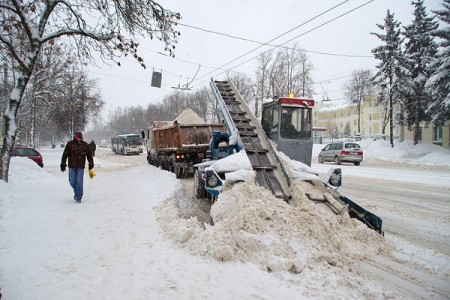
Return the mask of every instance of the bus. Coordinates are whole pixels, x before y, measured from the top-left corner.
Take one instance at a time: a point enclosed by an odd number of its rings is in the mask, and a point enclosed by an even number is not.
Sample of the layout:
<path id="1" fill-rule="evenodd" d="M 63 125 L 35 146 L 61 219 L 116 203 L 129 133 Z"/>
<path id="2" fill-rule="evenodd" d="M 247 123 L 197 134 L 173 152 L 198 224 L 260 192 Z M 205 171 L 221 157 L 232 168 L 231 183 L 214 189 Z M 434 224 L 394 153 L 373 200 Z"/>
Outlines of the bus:
<path id="1" fill-rule="evenodd" d="M 143 152 L 143 143 L 142 139 L 141 134 L 122 134 L 111 138 L 111 149 L 115 154 L 128 155 L 138 155 Z"/>

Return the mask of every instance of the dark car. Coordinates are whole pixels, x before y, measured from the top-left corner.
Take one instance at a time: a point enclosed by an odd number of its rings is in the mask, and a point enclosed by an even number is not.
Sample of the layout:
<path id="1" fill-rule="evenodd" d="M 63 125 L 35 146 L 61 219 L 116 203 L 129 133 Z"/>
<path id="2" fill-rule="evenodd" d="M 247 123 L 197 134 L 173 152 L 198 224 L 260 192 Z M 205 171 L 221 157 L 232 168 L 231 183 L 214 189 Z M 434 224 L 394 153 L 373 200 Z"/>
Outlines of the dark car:
<path id="1" fill-rule="evenodd" d="M 358 143 L 352 142 L 337 142 L 326 145 L 320 152 L 318 158 L 319 163 L 327 162 L 328 161 L 333 162 L 338 165 L 344 162 L 349 162 L 355 165 L 359 165 L 363 160 L 363 152 Z"/>
<path id="2" fill-rule="evenodd" d="M 43 167 L 43 158 L 42 156 L 37 149 L 25 146 L 20 146 L 18 145 L 13 147 L 12 155 L 15 156 L 23 157 L 27 157 L 34 161 L 41 167 Z"/>

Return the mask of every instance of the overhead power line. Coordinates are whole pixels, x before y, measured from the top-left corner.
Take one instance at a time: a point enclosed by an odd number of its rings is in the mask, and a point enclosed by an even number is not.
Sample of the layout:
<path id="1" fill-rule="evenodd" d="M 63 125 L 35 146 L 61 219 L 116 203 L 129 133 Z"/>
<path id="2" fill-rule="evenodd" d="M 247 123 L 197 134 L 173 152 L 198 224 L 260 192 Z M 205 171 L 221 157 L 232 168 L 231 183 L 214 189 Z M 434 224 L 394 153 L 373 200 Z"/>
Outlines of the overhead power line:
<path id="1" fill-rule="evenodd" d="M 246 60 L 232 67 L 227 70 L 228 71 L 244 64 L 264 54 L 290 42 L 298 38 L 330 23 L 338 19 L 367 5 L 376 0 L 370 0 L 358 6 L 323 23 L 292 38 L 285 42 L 280 45 L 275 46 L 268 50 L 261 53 L 256 56 Z M 280 35 L 266 43 L 266 45 L 282 36 L 283 36 L 290 32 L 319 17 L 343 4 L 349 0 L 342 2 L 335 6 L 308 20 L 303 23 L 284 33 Z M 249 51 L 242 55 L 219 67 L 222 68 L 250 53 L 255 51 L 263 46 L 262 44 L 254 49 Z M 212 71 L 202 76 L 195 81 L 197 81 L 211 74 L 216 71 Z M 198 85 L 206 82 L 208 80 L 205 80 L 197 84 Z M 224 74 L 227 71 L 220 73 L 217 76 Z"/>
<path id="2" fill-rule="evenodd" d="M 346 0 L 336 5 L 317 15 L 300 24 L 276 37 L 261 45 L 245 53 L 230 61 L 219 67 L 219 69 L 220 69 L 226 66 L 247 55 L 274 41 L 287 34 L 305 25 L 310 22 L 331 11 L 349 1 L 350 0 Z M 217 70 L 212 70 L 214 71 L 209 72 L 206 74 L 197 79 L 197 81 L 211 74 Z M 253 57 L 251 60 L 254 59 Z"/>
<path id="3" fill-rule="evenodd" d="M 210 30 L 195 26 L 181 23 L 177 23 L 177 25 L 179 25 L 190 28 L 202 31 L 209 33 L 223 36 L 235 39 L 254 43 L 262 45 L 273 46 L 277 46 L 288 49 L 292 50 L 294 48 L 290 47 L 287 47 L 265 43 L 250 39 L 236 36 L 228 34 Z M 305 49 L 301 49 L 301 51 L 305 51 L 303 52 L 318 54 L 332 56 L 348 57 L 361 58 L 371 58 L 374 56 L 370 55 L 360 55 L 346 54 L 330 53 L 326 52 L 309 50 Z"/>

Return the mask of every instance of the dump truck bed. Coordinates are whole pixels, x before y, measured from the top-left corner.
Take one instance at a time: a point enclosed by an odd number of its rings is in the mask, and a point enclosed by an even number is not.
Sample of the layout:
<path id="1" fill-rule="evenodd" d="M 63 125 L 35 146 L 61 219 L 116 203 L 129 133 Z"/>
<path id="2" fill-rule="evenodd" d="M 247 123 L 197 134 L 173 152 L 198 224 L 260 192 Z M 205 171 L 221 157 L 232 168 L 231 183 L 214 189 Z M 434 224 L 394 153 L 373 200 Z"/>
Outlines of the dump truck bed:
<path id="1" fill-rule="evenodd" d="M 161 123 L 154 123 L 153 130 L 153 146 L 155 150 L 171 152 L 175 151 L 180 152 L 204 152 L 208 150 L 211 137 L 213 131 L 225 132 L 226 130 L 225 125 L 221 123 L 211 124 L 180 124 L 174 121 L 173 124 L 169 126 L 161 126 Z"/>

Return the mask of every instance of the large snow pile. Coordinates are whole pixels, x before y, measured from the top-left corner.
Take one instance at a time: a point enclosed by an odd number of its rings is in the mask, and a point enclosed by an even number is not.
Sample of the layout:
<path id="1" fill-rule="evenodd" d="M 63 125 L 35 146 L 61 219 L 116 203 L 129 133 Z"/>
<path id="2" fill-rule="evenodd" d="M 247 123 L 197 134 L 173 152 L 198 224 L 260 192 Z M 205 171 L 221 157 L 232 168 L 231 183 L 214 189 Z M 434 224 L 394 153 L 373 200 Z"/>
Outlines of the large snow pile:
<path id="1" fill-rule="evenodd" d="M 205 121 L 195 113 L 192 109 L 188 108 L 182 111 L 182 113 L 173 121 L 177 121 L 180 124 L 205 124 Z"/>
<path id="2" fill-rule="evenodd" d="M 443 164 L 450 165 L 450 150 L 430 143 L 420 142 L 415 146 L 412 141 L 396 142 L 395 141 L 394 148 L 391 147 L 389 141 L 379 140 L 374 141 L 371 139 L 365 139 L 358 142 L 364 151 L 364 160 L 378 160 L 414 163 L 412 162 L 431 164 Z"/>
<path id="3" fill-rule="evenodd" d="M 346 212 L 336 215 L 323 207 L 306 198 L 305 193 L 326 193 L 318 177 L 308 172 L 303 173 L 299 165 L 289 165 L 288 172 L 298 173 L 293 177 L 291 205 L 276 197 L 269 191 L 250 183 L 237 184 L 222 193 L 211 209 L 210 215 L 214 221 L 214 226 L 199 222 L 195 216 L 185 220 L 177 218 L 178 204 L 184 200 L 176 198 L 185 196 L 181 194 L 176 195 L 157 208 L 159 221 L 167 234 L 194 255 L 209 256 L 220 261 L 233 261 L 250 262 L 267 271 L 288 271 L 297 273 L 319 262 L 343 268 L 351 268 L 351 262 L 389 249 L 380 235 L 355 219 L 351 219 Z M 302 180 L 307 178 L 309 182 Z"/>

